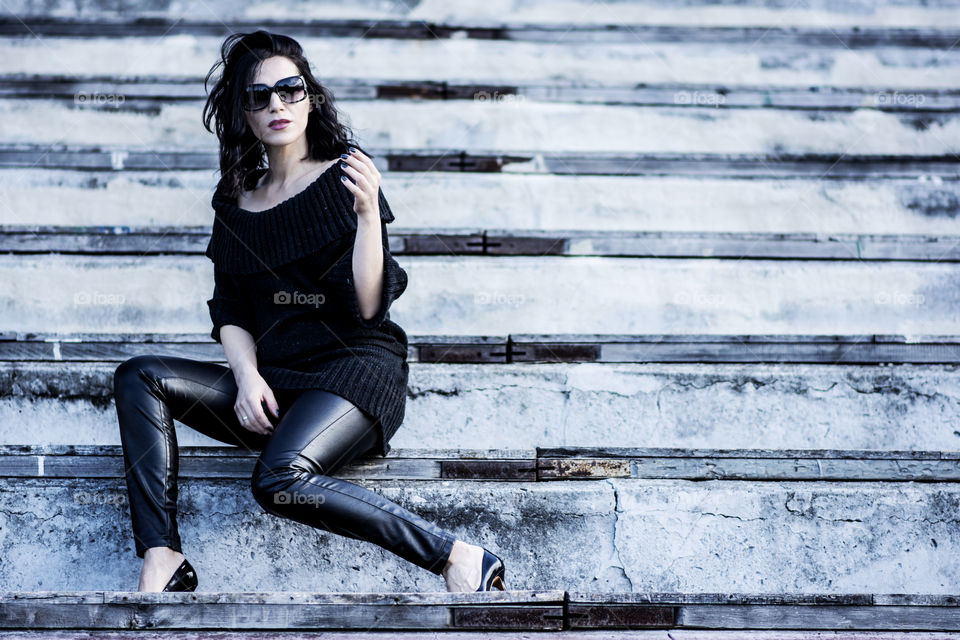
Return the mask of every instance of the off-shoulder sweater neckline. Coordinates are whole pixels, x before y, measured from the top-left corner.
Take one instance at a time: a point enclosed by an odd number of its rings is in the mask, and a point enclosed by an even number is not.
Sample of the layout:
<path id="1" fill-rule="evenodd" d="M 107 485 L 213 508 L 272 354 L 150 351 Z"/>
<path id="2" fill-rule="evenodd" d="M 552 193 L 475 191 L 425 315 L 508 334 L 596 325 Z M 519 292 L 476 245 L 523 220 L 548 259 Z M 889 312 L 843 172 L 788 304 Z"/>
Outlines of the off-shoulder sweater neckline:
<path id="1" fill-rule="evenodd" d="M 216 268 L 227 273 L 250 273 L 267 270 L 317 251 L 328 245 L 354 233 L 357 228 L 357 215 L 353 209 L 354 195 L 337 175 L 338 163 L 334 163 L 302 190 L 270 208 L 260 211 L 249 211 L 238 206 L 235 199 L 217 191 L 210 200 L 215 213 L 211 237 L 205 253 L 215 264 Z M 381 189 L 378 194 L 380 218 L 385 224 L 395 219 Z"/>

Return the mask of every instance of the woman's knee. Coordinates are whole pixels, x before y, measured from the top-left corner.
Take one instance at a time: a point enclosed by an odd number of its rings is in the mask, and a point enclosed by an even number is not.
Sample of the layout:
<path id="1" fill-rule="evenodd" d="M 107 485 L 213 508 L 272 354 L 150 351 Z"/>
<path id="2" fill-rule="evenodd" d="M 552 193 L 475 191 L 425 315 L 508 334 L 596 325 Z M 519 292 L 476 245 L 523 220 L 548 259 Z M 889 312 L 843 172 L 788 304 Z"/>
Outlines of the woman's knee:
<path id="1" fill-rule="evenodd" d="M 121 363 L 115 370 L 114 380 L 123 379 L 133 377 L 138 377 L 142 372 L 149 377 L 156 377 L 156 372 L 160 371 L 163 367 L 160 356 L 153 354 L 141 354 L 132 357 Z"/>
<path id="2" fill-rule="evenodd" d="M 161 365 L 159 357 L 153 354 L 142 354 L 129 358 L 116 367 L 113 379 L 114 393 L 115 397 L 119 396 L 123 390 L 133 384 L 138 384 L 144 380 L 144 375 L 148 379 L 154 379 Z"/>
<path id="3" fill-rule="evenodd" d="M 308 471 L 296 463 L 295 459 L 274 462 L 267 464 L 262 457 L 256 463 L 251 479 L 251 491 L 256 501 L 268 512 L 276 512 L 279 507 L 291 503 L 293 497 L 291 487 L 301 479 Z"/>

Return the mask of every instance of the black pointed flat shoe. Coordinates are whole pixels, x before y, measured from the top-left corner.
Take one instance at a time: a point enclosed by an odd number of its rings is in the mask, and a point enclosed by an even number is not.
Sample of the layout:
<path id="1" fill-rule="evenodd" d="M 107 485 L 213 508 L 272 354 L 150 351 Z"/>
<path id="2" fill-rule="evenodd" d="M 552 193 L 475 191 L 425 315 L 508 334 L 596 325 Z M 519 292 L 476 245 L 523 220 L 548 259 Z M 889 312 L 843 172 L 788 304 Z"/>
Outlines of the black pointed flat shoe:
<path id="1" fill-rule="evenodd" d="M 501 558 L 485 549 L 482 560 L 481 573 L 482 579 L 479 587 L 476 591 L 490 591 L 492 586 L 500 590 L 505 590 L 504 580 L 505 578 L 505 569 Z"/>
<path id="2" fill-rule="evenodd" d="M 188 591 L 195 591 L 198 585 L 197 575 L 193 566 L 185 558 L 175 572 L 163 590 L 165 592 Z"/>

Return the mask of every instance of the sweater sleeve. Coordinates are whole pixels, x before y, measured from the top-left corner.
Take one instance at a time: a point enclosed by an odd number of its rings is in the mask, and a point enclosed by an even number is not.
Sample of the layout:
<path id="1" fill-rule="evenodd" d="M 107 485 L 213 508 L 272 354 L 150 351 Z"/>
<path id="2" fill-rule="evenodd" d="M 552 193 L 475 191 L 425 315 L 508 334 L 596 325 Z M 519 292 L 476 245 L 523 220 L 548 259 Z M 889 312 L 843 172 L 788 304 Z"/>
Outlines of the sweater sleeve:
<path id="1" fill-rule="evenodd" d="M 408 281 L 407 273 L 397 262 L 389 251 L 388 234 L 385 221 L 381 220 L 381 229 L 384 272 L 380 304 L 377 312 L 371 319 L 364 319 L 360 312 L 354 278 L 352 262 L 353 258 L 353 246 L 355 242 L 355 233 L 350 236 L 346 253 L 337 260 L 329 271 L 328 280 L 339 301 L 344 305 L 350 318 L 364 328 L 377 328 L 385 321 L 391 303 L 402 294 L 406 288 Z"/>
<path id="2" fill-rule="evenodd" d="M 213 328 L 210 335 L 217 342 L 222 344 L 220 333 L 221 327 L 229 324 L 239 326 L 254 335 L 254 326 L 248 305 L 243 299 L 236 287 L 232 277 L 214 268 L 214 288 L 213 297 L 207 301 Z"/>

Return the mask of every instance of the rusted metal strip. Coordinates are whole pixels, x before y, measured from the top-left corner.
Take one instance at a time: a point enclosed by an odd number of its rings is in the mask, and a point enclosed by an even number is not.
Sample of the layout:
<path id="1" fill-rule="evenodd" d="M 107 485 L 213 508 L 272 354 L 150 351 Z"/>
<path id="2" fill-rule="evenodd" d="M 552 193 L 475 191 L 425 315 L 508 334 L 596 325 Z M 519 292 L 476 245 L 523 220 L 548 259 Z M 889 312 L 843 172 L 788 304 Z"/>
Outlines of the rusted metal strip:
<path id="1" fill-rule="evenodd" d="M 596 344 L 569 342 L 565 343 L 553 342 L 536 343 L 530 342 L 514 342 L 511 338 L 508 342 L 509 350 L 508 362 L 539 362 L 546 363 L 569 362 L 597 362 L 601 360 L 602 345 Z"/>
<path id="2" fill-rule="evenodd" d="M 601 603 L 593 604 L 567 603 L 567 620 L 569 629 L 634 629 L 669 628 L 676 627 L 677 607 L 656 605 L 606 604 Z"/>
<path id="3" fill-rule="evenodd" d="M 482 233 L 469 235 L 434 233 L 422 234 L 411 233 L 407 234 L 393 233 L 390 238 L 398 237 L 403 239 L 403 249 L 397 254 L 420 255 L 481 255 L 485 253 L 485 241 Z"/>
<path id="4" fill-rule="evenodd" d="M 537 460 L 537 476 L 538 480 L 624 478 L 632 477 L 631 461 L 623 459 L 594 459 L 586 458 L 568 459 L 545 458 Z"/>
<path id="5" fill-rule="evenodd" d="M 418 362 L 433 363 L 455 363 L 459 364 L 476 363 L 496 363 L 501 364 L 507 362 L 507 346 L 505 342 L 501 344 L 482 344 L 470 345 L 454 344 L 450 345 L 444 344 L 424 344 L 416 346 Z"/>
<path id="6" fill-rule="evenodd" d="M 536 605 L 520 606 L 499 605 L 493 606 L 459 606 L 451 608 L 451 627 L 455 629 L 512 630 L 562 630 L 564 621 L 563 605 L 559 603 L 553 606 Z"/>
<path id="7" fill-rule="evenodd" d="M 554 255 L 566 255 L 569 242 L 566 238 L 554 236 L 519 236 L 507 235 L 493 236 L 485 234 L 484 253 L 491 255 L 531 255 L 535 256 Z"/>
<path id="8" fill-rule="evenodd" d="M 538 479 L 536 461 L 467 460 L 441 460 L 440 464 L 441 470 L 440 475 L 441 479 L 521 481 L 534 481 Z"/>
<path id="9" fill-rule="evenodd" d="M 420 81 L 416 80 L 402 81 L 384 82 L 372 85 L 377 98 L 396 99 L 406 98 L 444 100 L 466 100 L 479 101 L 485 99 L 497 99 L 503 96 L 514 96 L 522 91 L 518 85 L 480 84 L 463 84 L 449 83 L 445 81 Z M 332 90 L 338 93 L 334 82 L 327 85 Z M 356 82 L 364 82 L 361 78 Z"/>

